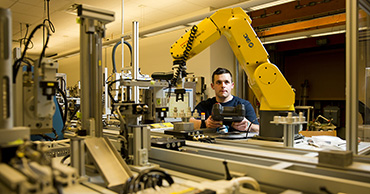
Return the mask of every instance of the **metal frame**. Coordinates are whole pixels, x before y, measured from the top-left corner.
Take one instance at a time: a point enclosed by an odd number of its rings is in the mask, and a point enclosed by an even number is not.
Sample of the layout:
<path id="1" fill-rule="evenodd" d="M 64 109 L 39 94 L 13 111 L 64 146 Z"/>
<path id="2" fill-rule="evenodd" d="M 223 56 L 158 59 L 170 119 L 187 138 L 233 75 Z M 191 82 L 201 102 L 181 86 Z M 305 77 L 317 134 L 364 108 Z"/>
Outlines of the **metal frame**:
<path id="1" fill-rule="evenodd" d="M 358 82 L 357 78 L 358 74 L 359 51 L 358 34 L 358 30 L 359 26 L 358 17 L 359 10 L 360 8 L 366 11 L 368 15 L 370 12 L 370 5 L 369 1 L 363 0 L 358 0 L 354 1 L 350 0 L 346 0 L 346 65 L 346 129 L 347 151 L 351 151 L 355 154 L 359 153 L 358 152 L 358 99 Z"/>
<path id="2" fill-rule="evenodd" d="M 150 154 L 150 161 L 160 165 L 161 167 L 215 180 L 223 179 L 225 172 L 223 164 L 224 160 L 228 159 L 228 164 L 231 174 L 242 176 L 249 176 L 257 180 L 261 185 L 263 191 L 269 193 L 276 193 L 291 189 L 301 191 L 305 193 L 321 193 L 320 188 L 324 187 L 329 191 L 335 193 L 341 192 L 348 193 L 365 193 L 369 191 L 370 185 L 367 181 L 369 177 L 367 173 L 354 171 L 353 173 L 334 168 L 326 168 L 323 166 L 316 167 L 317 164 L 312 166 L 296 164 L 292 162 L 288 162 L 277 160 L 270 160 L 251 157 L 247 160 L 242 160 L 238 161 L 234 158 L 224 155 L 206 156 L 195 154 L 187 153 L 152 147 Z M 236 157 L 240 157 L 236 154 L 224 153 Z M 226 149 L 224 152 L 228 152 Z"/>
<path id="3" fill-rule="evenodd" d="M 11 13 L 10 9 L 6 9 L 0 8 L 0 48 L 0 96 L 0 144 L 11 142 L 20 139 L 30 139 L 30 129 L 27 127 L 14 127 L 14 121 L 17 119 L 14 119 L 15 114 L 14 113 L 15 108 L 14 104 L 15 102 L 14 97 L 12 79 L 13 81 L 12 66 L 12 54 L 11 50 L 12 30 L 12 20 Z"/>
<path id="4" fill-rule="evenodd" d="M 82 129 L 87 131 L 87 134 L 98 137 L 102 137 L 102 123 L 101 119 L 102 115 L 102 87 L 103 83 L 102 66 L 102 39 L 105 35 L 105 24 L 114 21 L 114 12 L 91 7 L 84 5 L 78 5 L 78 15 L 80 18 L 80 47 L 81 91 L 81 97 Z"/>
<path id="5" fill-rule="evenodd" d="M 137 21 L 133 21 L 132 23 L 133 33 L 132 38 L 133 36 L 132 42 L 133 40 L 133 45 L 132 63 L 133 61 L 132 70 L 132 81 L 136 81 L 138 77 L 139 71 L 139 24 Z M 132 99 L 135 103 L 139 103 L 139 89 L 136 85 L 135 87 L 134 85 L 132 95 L 133 93 Z"/>

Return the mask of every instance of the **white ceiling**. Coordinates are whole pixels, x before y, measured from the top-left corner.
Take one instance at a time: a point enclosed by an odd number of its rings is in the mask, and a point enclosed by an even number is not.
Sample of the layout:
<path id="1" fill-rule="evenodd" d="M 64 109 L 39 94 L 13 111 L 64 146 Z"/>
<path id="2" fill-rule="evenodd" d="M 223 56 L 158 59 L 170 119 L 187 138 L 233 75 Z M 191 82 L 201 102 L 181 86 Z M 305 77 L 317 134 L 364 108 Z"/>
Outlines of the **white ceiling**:
<path id="1" fill-rule="evenodd" d="M 131 31 L 132 21 L 139 21 L 140 28 L 151 26 L 162 23 L 169 20 L 193 13 L 203 12 L 222 8 L 235 5 L 243 5 L 243 3 L 257 3 L 270 2 L 273 0 L 124 0 L 124 23 L 125 33 Z M 106 37 L 110 39 L 119 37 L 121 33 L 121 16 L 122 0 L 50 0 L 50 18 L 55 27 L 55 31 L 50 38 L 47 51 L 47 54 L 62 53 L 79 48 L 79 26 L 76 22 L 77 16 L 69 13 L 66 10 L 74 4 L 84 4 L 89 5 L 103 9 L 110 10 L 116 12 L 115 21 L 107 25 Z M 9 8 L 12 12 L 13 25 L 12 30 L 14 46 L 19 46 L 19 40 L 25 35 L 26 29 L 26 24 L 30 25 L 28 34 L 39 24 L 46 18 L 46 13 L 44 10 L 44 0 L 0 0 L 0 7 L 5 8 Z M 40 53 L 42 44 L 42 32 L 37 32 L 32 40 L 34 44 L 34 48 L 27 51 L 30 54 Z"/>

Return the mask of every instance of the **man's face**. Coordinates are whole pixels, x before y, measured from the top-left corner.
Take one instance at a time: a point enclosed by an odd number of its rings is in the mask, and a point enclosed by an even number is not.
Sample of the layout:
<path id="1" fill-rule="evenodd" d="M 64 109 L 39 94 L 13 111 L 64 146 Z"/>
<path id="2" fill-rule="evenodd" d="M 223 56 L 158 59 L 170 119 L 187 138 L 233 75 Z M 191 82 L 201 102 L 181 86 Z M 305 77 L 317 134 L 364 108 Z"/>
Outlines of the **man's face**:
<path id="1" fill-rule="evenodd" d="M 232 88 L 233 90 L 234 84 L 232 81 L 231 76 L 229 73 L 224 73 L 226 74 L 214 75 L 214 83 L 211 83 L 211 87 L 215 90 L 215 95 L 219 98 L 223 98 L 223 99 L 228 97 L 232 94 L 231 93 Z"/>

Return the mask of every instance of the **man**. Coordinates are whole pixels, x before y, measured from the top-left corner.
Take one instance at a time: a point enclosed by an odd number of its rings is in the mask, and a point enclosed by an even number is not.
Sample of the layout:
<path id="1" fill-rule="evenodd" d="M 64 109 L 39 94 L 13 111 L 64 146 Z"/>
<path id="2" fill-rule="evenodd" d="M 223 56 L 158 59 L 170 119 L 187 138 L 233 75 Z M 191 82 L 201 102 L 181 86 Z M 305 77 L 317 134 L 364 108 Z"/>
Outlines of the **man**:
<path id="1" fill-rule="evenodd" d="M 251 103 L 245 100 L 235 96 L 231 95 L 231 91 L 234 87 L 234 84 L 232 80 L 232 75 L 230 71 L 224 68 L 218 68 L 213 72 L 212 77 L 212 81 L 211 86 L 215 93 L 215 97 L 210 98 L 205 101 L 200 102 L 195 108 L 200 113 L 205 113 L 205 123 L 202 124 L 203 121 L 192 118 L 189 121 L 194 123 L 194 129 L 205 128 L 215 128 L 222 127 L 223 124 L 222 121 L 216 121 L 212 119 L 212 108 L 215 103 L 219 103 L 223 106 L 230 106 L 234 107 L 239 104 L 244 104 L 246 111 L 246 115 L 244 119 L 240 122 L 235 122 L 231 123 L 231 127 L 239 131 L 244 131 L 248 130 L 252 132 L 259 132 L 259 124 L 255 112 Z"/>

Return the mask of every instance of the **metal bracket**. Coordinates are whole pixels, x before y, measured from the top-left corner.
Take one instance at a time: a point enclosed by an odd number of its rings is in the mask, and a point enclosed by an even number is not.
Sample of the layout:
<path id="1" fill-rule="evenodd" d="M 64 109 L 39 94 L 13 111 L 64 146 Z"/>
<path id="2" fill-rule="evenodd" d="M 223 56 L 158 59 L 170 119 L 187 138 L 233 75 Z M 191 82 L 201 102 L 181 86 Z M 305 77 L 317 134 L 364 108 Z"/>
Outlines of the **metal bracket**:
<path id="1" fill-rule="evenodd" d="M 107 23 L 111 22 L 115 20 L 114 13 L 113 11 L 110 11 L 93 7 L 86 5 L 82 5 L 82 4 L 77 6 L 77 15 L 82 18 L 86 18 L 95 19 L 100 21 L 103 23 Z"/>

